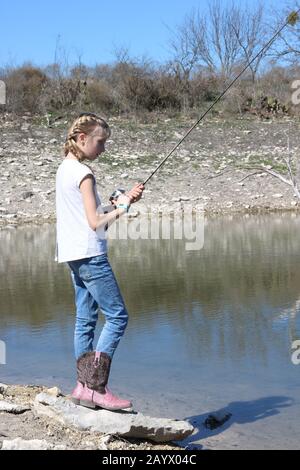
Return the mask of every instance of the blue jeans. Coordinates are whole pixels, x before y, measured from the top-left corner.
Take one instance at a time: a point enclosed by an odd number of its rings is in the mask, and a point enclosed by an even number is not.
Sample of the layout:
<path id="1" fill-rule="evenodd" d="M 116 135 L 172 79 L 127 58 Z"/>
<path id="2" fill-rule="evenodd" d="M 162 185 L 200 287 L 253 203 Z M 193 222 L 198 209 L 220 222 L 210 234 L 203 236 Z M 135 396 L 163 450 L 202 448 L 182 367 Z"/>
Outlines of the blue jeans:
<path id="1" fill-rule="evenodd" d="M 93 351 L 93 346 L 94 334 L 98 317 L 98 309 L 100 308 L 105 317 L 105 323 L 97 343 L 96 351 L 104 352 L 112 358 L 120 340 L 124 333 L 128 322 L 128 314 L 115 277 L 106 254 L 97 256 L 68 262 L 75 291 L 76 313 L 76 319 L 74 341 L 75 353 L 76 359 L 86 352 Z"/>

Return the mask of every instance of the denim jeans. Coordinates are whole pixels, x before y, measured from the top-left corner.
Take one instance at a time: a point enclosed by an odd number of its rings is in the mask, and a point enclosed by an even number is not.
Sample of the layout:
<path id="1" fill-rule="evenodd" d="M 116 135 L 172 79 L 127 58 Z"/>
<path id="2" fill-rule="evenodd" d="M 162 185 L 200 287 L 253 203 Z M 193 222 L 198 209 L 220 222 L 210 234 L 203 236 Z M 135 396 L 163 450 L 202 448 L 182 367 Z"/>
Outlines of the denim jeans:
<path id="1" fill-rule="evenodd" d="M 123 335 L 127 325 L 128 319 L 128 314 L 115 277 L 106 254 L 97 256 L 68 262 L 71 272 L 72 281 L 74 286 L 76 307 L 76 319 L 74 339 L 75 355 L 77 360 L 82 354 L 93 350 L 93 344 L 95 328 L 98 318 L 98 309 L 100 308 L 105 317 L 105 323 L 97 343 L 96 351 L 104 352 L 112 358 L 120 340 Z"/>

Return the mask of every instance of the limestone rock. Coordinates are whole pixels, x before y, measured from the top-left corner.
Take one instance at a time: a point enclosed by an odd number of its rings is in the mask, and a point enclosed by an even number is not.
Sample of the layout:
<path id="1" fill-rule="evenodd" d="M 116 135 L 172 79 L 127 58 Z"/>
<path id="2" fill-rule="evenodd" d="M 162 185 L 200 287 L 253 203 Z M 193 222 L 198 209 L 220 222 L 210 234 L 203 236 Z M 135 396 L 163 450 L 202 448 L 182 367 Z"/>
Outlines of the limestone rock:
<path id="1" fill-rule="evenodd" d="M 36 439 L 32 440 L 26 440 L 19 438 L 11 440 L 4 440 L 2 446 L 2 450 L 66 450 L 66 446 L 62 445 L 55 445 L 44 440 L 40 440 Z"/>
<path id="2" fill-rule="evenodd" d="M 67 425 L 71 425 L 82 430 L 86 430 L 108 434 L 138 438 L 148 439 L 157 442 L 179 441 L 192 434 L 194 428 L 188 422 L 162 418 L 155 418 L 138 413 L 125 411 L 117 412 L 112 412 L 104 409 L 94 410 L 75 405 L 69 400 L 64 397 L 55 397 L 45 393 L 41 393 L 36 396 L 34 404 L 34 411 L 35 413 L 57 419 L 61 423 Z"/>
<path id="3" fill-rule="evenodd" d="M 0 394 L 2 394 L 7 390 L 8 386 L 8 385 L 1 383 L 0 384 Z"/>
<path id="4" fill-rule="evenodd" d="M 9 401 L 0 400 L 0 412 L 6 412 L 16 414 L 20 414 L 30 409 L 28 406 L 23 406 L 8 402 Z"/>

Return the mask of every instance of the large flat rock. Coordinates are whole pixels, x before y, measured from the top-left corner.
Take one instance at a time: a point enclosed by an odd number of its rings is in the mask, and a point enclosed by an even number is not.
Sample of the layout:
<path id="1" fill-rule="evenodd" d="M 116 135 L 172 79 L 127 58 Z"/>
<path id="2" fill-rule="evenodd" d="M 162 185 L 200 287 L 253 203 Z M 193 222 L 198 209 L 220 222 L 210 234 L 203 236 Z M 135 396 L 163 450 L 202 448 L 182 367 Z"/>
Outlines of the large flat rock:
<path id="1" fill-rule="evenodd" d="M 194 428 L 189 422 L 162 418 L 157 418 L 144 415 L 140 413 L 124 411 L 114 412 L 101 409 L 97 410 L 93 410 L 75 405 L 71 401 L 64 397 L 58 397 L 45 393 L 41 393 L 36 396 L 33 409 L 35 413 L 53 418 L 66 425 L 71 425 L 79 429 L 108 434 L 138 438 L 148 439 L 160 443 L 172 441 L 179 441 L 192 434 Z"/>

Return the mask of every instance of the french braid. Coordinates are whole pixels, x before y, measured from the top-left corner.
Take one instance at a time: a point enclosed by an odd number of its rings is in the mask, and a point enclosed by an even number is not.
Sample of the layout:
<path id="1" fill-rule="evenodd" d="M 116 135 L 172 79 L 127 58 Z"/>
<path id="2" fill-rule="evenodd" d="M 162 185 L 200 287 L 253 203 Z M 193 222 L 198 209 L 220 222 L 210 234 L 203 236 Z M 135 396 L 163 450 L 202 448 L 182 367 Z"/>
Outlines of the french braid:
<path id="1" fill-rule="evenodd" d="M 78 146 L 77 143 L 77 137 L 79 133 L 83 133 L 88 134 L 92 133 L 97 126 L 99 126 L 104 130 L 107 135 L 107 139 L 110 135 L 110 129 L 108 125 L 104 119 L 92 113 L 84 113 L 77 117 L 68 131 L 67 137 L 64 146 L 64 153 L 66 157 L 69 152 L 76 156 L 79 161 L 83 161 L 85 158 L 84 154 Z"/>

